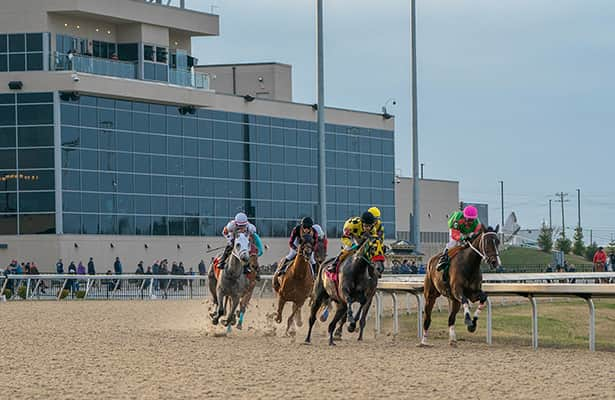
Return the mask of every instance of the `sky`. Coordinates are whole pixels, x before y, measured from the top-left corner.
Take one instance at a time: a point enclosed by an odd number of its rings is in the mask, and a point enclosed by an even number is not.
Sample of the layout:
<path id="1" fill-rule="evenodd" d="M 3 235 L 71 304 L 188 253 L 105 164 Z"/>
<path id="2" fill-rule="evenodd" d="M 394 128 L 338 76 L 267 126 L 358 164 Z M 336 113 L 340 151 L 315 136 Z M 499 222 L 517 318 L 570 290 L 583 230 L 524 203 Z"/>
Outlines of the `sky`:
<path id="1" fill-rule="evenodd" d="M 565 207 L 566 226 L 572 228 L 577 224 L 577 189 L 581 189 L 581 222 L 587 237 L 589 228 L 598 243 L 608 242 L 615 233 L 615 189 L 613 182 L 615 132 L 615 0 L 417 0 L 417 30 L 419 162 L 424 163 L 425 178 L 459 180 L 461 201 L 489 203 L 490 223 L 500 220 L 500 181 L 504 182 L 504 214 L 514 211 L 522 228 L 535 228 L 548 219 L 548 202 L 559 192 L 569 193 Z M 396 116 L 396 168 L 399 175 L 411 176 L 410 0 L 325 0 L 325 94 L 327 106 L 379 112 L 388 99 L 395 98 L 397 105 L 389 104 L 388 111 Z M 220 14 L 220 37 L 193 39 L 193 52 L 201 64 L 277 61 L 293 65 L 293 100 L 305 103 L 316 103 L 316 69 L 315 0 L 187 0 L 187 6 Z M 561 205 L 553 201 L 553 225 L 561 226 Z"/>

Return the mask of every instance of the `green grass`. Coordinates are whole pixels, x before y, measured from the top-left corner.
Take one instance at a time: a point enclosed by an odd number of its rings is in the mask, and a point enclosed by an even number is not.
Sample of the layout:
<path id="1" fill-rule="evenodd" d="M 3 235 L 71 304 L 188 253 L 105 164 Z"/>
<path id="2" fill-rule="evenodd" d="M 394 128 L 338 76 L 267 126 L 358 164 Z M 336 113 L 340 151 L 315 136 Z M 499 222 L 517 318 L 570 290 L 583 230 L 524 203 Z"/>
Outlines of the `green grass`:
<path id="1" fill-rule="evenodd" d="M 539 323 L 538 321 L 539 347 L 566 348 L 588 349 L 589 318 L 588 307 L 584 301 L 574 300 L 558 300 L 551 302 L 547 300 L 541 300 L 538 304 Z M 500 305 L 499 299 L 494 301 L 492 326 L 493 330 L 493 345 L 510 345 L 531 346 L 531 307 L 525 299 L 521 305 Z M 613 334 L 615 327 L 615 300 L 596 299 L 595 303 L 596 307 L 596 350 L 615 351 L 615 338 Z M 478 323 L 478 330 L 474 333 L 468 333 L 463 323 L 463 315 L 461 311 L 457 317 L 456 329 L 458 340 L 477 343 L 484 343 L 486 336 L 486 312 L 482 313 Z M 448 312 L 445 305 L 439 313 L 435 308 L 432 317 L 432 325 L 430 329 L 430 339 L 448 341 L 448 330 L 447 326 Z M 400 335 L 409 338 L 416 337 L 416 314 L 400 317 Z M 385 330 L 392 329 L 392 318 L 387 318 L 383 321 Z"/>
<path id="2" fill-rule="evenodd" d="M 551 253 L 547 253 L 536 249 L 516 247 L 511 247 L 501 252 L 501 258 L 503 265 L 545 265 L 553 262 L 553 257 Z M 582 257 L 574 255 L 566 255 L 566 259 L 568 263 L 576 265 L 591 264 L 591 262 Z"/>

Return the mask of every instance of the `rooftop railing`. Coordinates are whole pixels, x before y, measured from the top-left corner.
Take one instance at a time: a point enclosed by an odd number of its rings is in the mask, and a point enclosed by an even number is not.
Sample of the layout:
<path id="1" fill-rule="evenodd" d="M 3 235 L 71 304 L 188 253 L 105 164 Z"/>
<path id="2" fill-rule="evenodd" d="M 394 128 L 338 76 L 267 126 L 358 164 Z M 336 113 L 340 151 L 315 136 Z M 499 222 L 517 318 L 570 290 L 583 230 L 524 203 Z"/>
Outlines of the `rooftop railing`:
<path id="1" fill-rule="evenodd" d="M 137 63 L 82 55 L 77 54 L 67 55 L 69 54 L 56 53 L 55 60 L 55 70 L 71 70 L 77 72 L 91 73 L 93 74 L 133 79 L 137 79 Z"/>

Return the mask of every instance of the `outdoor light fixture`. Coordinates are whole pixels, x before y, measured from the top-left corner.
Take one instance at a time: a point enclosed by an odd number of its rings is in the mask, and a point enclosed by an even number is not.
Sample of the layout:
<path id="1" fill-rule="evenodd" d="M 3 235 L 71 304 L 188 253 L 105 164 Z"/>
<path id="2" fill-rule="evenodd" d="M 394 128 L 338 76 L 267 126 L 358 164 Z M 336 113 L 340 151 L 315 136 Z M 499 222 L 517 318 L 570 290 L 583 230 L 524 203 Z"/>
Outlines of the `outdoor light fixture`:
<path id="1" fill-rule="evenodd" d="M 66 101 L 77 101 L 80 99 L 80 95 L 79 92 L 60 92 L 59 96 L 61 100 Z"/>
<path id="2" fill-rule="evenodd" d="M 249 94 L 247 94 L 243 96 L 244 100 L 247 102 L 253 102 L 255 99 L 255 97 Z"/>
<path id="3" fill-rule="evenodd" d="M 317 103 L 313 103 L 315 104 L 311 104 L 313 105 L 311 106 L 314 111 L 317 111 L 318 109 L 318 105 Z"/>
<path id="4" fill-rule="evenodd" d="M 74 248 L 78 248 L 79 247 L 77 243 L 74 243 Z"/>
<path id="5" fill-rule="evenodd" d="M 387 120 L 392 118 L 393 116 L 394 115 L 387 113 L 389 112 L 385 112 L 382 114 L 384 119 Z"/>
<path id="6" fill-rule="evenodd" d="M 144 244 L 145 249 L 148 249 L 149 248 L 147 243 Z"/>
<path id="7" fill-rule="evenodd" d="M 23 82 L 21 81 L 10 81 L 8 84 L 9 89 L 14 90 L 18 90 L 22 89 L 23 85 Z"/>
<path id="8" fill-rule="evenodd" d="M 177 244 L 177 249 L 181 249 L 181 245 L 179 244 Z"/>
<path id="9" fill-rule="evenodd" d="M 190 114 L 193 115 L 196 113 L 196 109 L 194 106 L 188 105 L 190 106 L 182 106 L 178 107 L 178 112 L 182 115 Z"/>
<path id="10" fill-rule="evenodd" d="M 114 248 L 114 244 L 112 243 L 110 243 L 110 247 L 113 248 Z"/>

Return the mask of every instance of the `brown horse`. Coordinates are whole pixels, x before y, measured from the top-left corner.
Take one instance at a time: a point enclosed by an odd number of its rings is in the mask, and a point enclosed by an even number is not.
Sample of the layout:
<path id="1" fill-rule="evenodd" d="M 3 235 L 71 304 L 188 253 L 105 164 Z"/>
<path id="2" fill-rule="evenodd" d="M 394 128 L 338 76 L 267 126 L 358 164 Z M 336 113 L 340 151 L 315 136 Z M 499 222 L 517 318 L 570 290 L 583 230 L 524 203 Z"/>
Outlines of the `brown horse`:
<path id="1" fill-rule="evenodd" d="M 486 261 L 492 269 L 501 265 L 498 251 L 499 241 L 498 236 L 499 224 L 495 230 L 489 227 L 470 239 L 464 247 L 451 249 L 451 255 L 449 271 L 449 286 L 443 280 L 443 272 L 436 270 L 441 254 L 437 254 L 430 258 L 424 284 L 424 294 L 425 300 L 423 326 L 423 338 L 420 345 L 427 346 L 428 331 L 431 323 L 431 313 L 437 298 L 442 295 L 449 299 L 449 316 L 448 320 L 449 334 L 449 342 L 450 346 L 456 346 L 455 318 L 462 305 L 464 309 L 464 322 L 469 332 L 476 331 L 478 317 L 486 302 L 487 296 L 482 290 L 482 274 L 480 270 L 481 261 Z M 479 305 L 473 317 L 471 317 L 469 302 L 475 302 L 479 300 Z M 459 250 L 453 255 L 455 249 Z"/>
<path id="2" fill-rule="evenodd" d="M 293 310 L 287 321 L 286 333 L 290 335 L 294 322 L 300 327 L 302 326 L 301 313 L 301 308 L 312 291 L 314 279 L 311 269 L 310 259 L 313 251 L 314 244 L 312 235 L 304 235 L 301 243 L 298 248 L 297 254 L 291 264 L 283 275 L 275 277 L 278 282 L 273 286 L 278 296 L 278 304 L 276 322 L 281 324 L 283 308 L 286 302 L 293 302 Z"/>
<path id="3" fill-rule="evenodd" d="M 339 274 L 337 281 L 331 277 L 326 267 L 327 263 L 322 265 L 316 282 L 314 286 L 313 301 L 311 307 L 308 332 L 305 342 L 310 344 L 313 325 L 316 320 L 316 315 L 320 308 L 331 300 L 336 303 L 336 314 L 328 326 L 329 340 L 329 345 L 334 346 L 334 333 L 336 326 L 345 316 L 349 324 L 348 331 L 352 333 L 356 328 L 356 322 L 359 321 L 360 328 L 358 340 L 362 340 L 368 312 L 377 286 L 378 280 L 384 268 L 384 255 L 382 242 L 376 235 L 366 239 L 356 251 L 353 256 L 343 260 L 338 268 Z M 353 315 L 352 306 L 353 302 L 358 302 L 360 306 L 357 313 Z"/>

